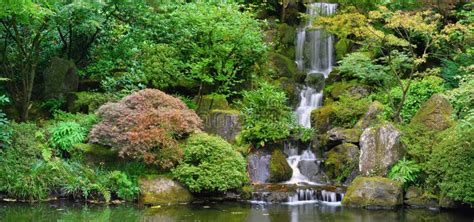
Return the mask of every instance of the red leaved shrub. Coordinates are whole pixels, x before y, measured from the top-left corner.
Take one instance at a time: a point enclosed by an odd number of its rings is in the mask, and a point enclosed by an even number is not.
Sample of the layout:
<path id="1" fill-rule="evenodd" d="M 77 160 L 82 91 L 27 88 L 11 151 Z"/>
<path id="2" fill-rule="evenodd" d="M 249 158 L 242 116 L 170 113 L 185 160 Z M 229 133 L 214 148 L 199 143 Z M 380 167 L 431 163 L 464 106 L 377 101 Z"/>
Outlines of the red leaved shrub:
<path id="1" fill-rule="evenodd" d="M 178 140 L 182 139 L 191 133 L 200 131 L 202 125 L 202 121 L 193 110 L 188 109 L 186 105 L 177 98 L 170 96 L 159 90 L 153 89 L 145 89 L 132 94 L 115 103 L 107 103 L 99 108 L 98 115 L 102 118 L 101 122 L 94 126 L 89 134 L 89 142 L 96 143 L 118 149 L 121 156 L 126 156 L 137 159 L 142 159 L 149 164 L 156 164 L 163 169 L 168 169 L 174 166 L 181 158 L 183 154 L 181 148 L 179 147 Z"/>

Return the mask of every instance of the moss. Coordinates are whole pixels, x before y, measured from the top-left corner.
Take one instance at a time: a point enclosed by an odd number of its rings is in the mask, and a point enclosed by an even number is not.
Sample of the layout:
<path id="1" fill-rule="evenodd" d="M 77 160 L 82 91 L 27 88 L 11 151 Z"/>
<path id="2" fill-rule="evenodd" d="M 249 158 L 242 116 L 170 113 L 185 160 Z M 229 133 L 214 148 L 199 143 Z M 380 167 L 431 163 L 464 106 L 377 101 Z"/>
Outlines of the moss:
<path id="1" fill-rule="evenodd" d="M 281 77 L 286 76 L 284 77 L 295 78 L 301 78 L 305 77 L 304 73 L 303 73 L 298 70 L 296 65 L 293 59 L 291 59 L 281 54 L 274 52 L 270 52 L 269 55 L 271 62 L 272 68 L 275 69 L 277 76 Z"/>
<path id="2" fill-rule="evenodd" d="M 402 189 L 400 183 L 383 177 L 357 177 L 348 188 L 346 193 L 341 203 L 345 206 L 355 207 L 378 208 L 394 208 L 401 205 L 403 202 Z"/>
<path id="3" fill-rule="evenodd" d="M 75 144 L 73 145 L 73 149 L 77 151 L 81 151 L 84 155 L 86 159 L 87 162 L 92 163 L 97 163 L 106 162 L 108 163 L 117 161 L 118 157 L 118 152 L 115 150 L 96 144 L 90 144 L 78 143 L 80 144 Z"/>
<path id="4" fill-rule="evenodd" d="M 108 102 L 114 102 L 119 99 L 111 94 L 107 93 L 93 92 L 83 91 L 85 92 L 78 92 L 70 94 L 68 101 L 68 110 L 71 112 L 79 112 L 90 113 L 96 110 L 102 105 Z"/>
<path id="5" fill-rule="evenodd" d="M 219 110 L 227 110 L 229 109 L 229 105 L 225 95 L 217 94 L 211 94 L 207 95 L 203 95 L 200 99 L 197 95 L 194 99 L 194 102 L 198 105 L 197 112 L 200 116 L 205 116 L 212 110 L 218 109 Z"/>
<path id="6" fill-rule="evenodd" d="M 350 45 L 350 42 L 346 39 L 340 39 L 335 45 L 336 59 L 339 60 L 343 59 L 343 58 L 347 53 L 349 49 Z"/>
<path id="7" fill-rule="evenodd" d="M 348 143 L 344 143 L 337 146 L 330 150 L 327 155 L 327 158 L 324 163 L 326 174 L 329 178 L 334 179 L 339 182 L 343 182 L 347 178 L 348 178 L 352 171 L 356 169 L 358 165 L 359 151 L 358 147 L 352 144 Z"/>
<path id="8" fill-rule="evenodd" d="M 140 177 L 139 182 L 141 192 L 140 197 L 140 203 L 148 205 L 167 204 L 171 204 L 186 203 L 192 201 L 192 196 L 190 192 L 178 183 L 172 180 L 165 176 L 159 175 L 152 175 L 154 176 Z"/>
<path id="9" fill-rule="evenodd" d="M 253 186 L 249 185 L 246 185 L 241 188 L 240 198 L 246 200 L 250 200 L 252 197 L 252 193 L 254 189 Z"/>
<path id="10" fill-rule="evenodd" d="M 320 133 L 324 133 L 328 131 L 331 127 L 331 123 L 335 120 L 336 116 L 335 112 L 335 108 L 333 104 L 330 104 L 314 110 L 311 113 L 311 126 L 312 126 Z"/>
<path id="11" fill-rule="evenodd" d="M 221 109 L 214 109 L 210 112 L 212 113 L 216 113 L 231 114 L 238 114 L 236 115 L 240 114 L 240 111 L 235 109 L 225 109 L 227 110 Z"/>
<path id="12" fill-rule="evenodd" d="M 341 96 L 345 94 L 349 94 L 353 97 L 357 97 L 359 95 L 354 95 L 358 93 L 357 92 L 353 93 L 352 91 L 351 93 L 351 89 L 355 87 L 363 88 L 367 88 L 369 87 L 363 84 L 362 84 L 356 80 L 353 80 L 349 81 L 343 81 L 335 82 L 332 84 L 325 86 L 324 92 L 325 94 L 330 96 L 333 100 L 338 100 Z"/>
<path id="13" fill-rule="evenodd" d="M 293 172 L 286 159 L 283 153 L 279 150 L 274 150 L 271 156 L 270 161 L 269 168 L 270 174 L 269 181 L 272 182 L 281 182 L 289 180 L 291 177 Z"/>
<path id="14" fill-rule="evenodd" d="M 451 116 L 453 109 L 449 101 L 444 95 L 440 94 L 435 94 L 422 105 L 416 114 L 411 121 L 411 123 L 425 126 L 429 130 L 441 131 L 450 127 L 453 125 L 453 121 L 451 120 Z"/>

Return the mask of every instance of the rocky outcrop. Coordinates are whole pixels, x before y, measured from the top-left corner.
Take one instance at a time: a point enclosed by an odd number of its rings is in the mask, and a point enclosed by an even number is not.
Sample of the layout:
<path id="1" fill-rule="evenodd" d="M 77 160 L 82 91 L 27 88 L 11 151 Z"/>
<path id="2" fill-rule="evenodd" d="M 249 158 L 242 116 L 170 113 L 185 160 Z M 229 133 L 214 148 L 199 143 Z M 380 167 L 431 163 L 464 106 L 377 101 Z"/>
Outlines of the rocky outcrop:
<path id="1" fill-rule="evenodd" d="M 378 116 L 383 113 L 384 109 L 384 105 L 377 101 L 373 101 L 375 102 L 372 102 L 368 109 L 368 110 L 364 115 L 357 123 L 354 128 L 358 128 L 363 130 L 369 127 L 380 123 L 380 120 Z"/>
<path id="2" fill-rule="evenodd" d="M 229 109 L 229 105 L 227 100 L 225 96 L 224 95 L 216 94 L 209 94 L 211 95 L 196 96 L 193 101 L 198 105 L 196 112 L 200 117 L 204 117 L 213 110 L 225 110 Z"/>
<path id="3" fill-rule="evenodd" d="M 413 186 L 412 186 L 407 189 L 407 190 L 404 197 L 404 204 L 407 205 L 412 208 L 439 208 L 436 197 L 427 195 L 422 193 L 419 189 Z"/>
<path id="4" fill-rule="evenodd" d="M 358 169 L 359 153 L 359 149 L 356 145 L 349 143 L 344 143 L 337 146 L 330 150 L 327 154 L 327 158 L 324 163 L 326 173 L 329 178 L 333 180 L 340 180 L 337 182 L 342 182 L 349 178 L 352 174 L 357 173 Z M 349 180 L 345 182 L 350 182 Z"/>
<path id="5" fill-rule="evenodd" d="M 328 183 L 328 179 L 322 168 L 318 162 L 314 160 L 301 160 L 298 164 L 297 166 L 300 171 L 301 174 L 307 177 L 310 181 L 315 182 L 320 184 L 324 184 Z"/>
<path id="6" fill-rule="evenodd" d="M 393 181 L 387 178 L 379 177 L 357 177 L 348 188 L 346 193 L 342 201 L 342 205 L 352 207 L 375 208 L 389 208 L 387 209 L 395 208 L 403 204 L 403 194 L 400 182 Z"/>
<path id="7" fill-rule="evenodd" d="M 269 168 L 270 160 L 271 156 L 269 153 L 263 152 L 257 152 L 249 155 L 247 159 L 248 163 L 247 169 L 251 182 L 255 184 L 268 182 L 268 179 L 270 175 Z"/>
<path id="8" fill-rule="evenodd" d="M 317 109 L 316 109 L 311 112 L 311 126 L 316 129 L 319 134 L 321 134 L 326 133 L 330 128 L 331 130 L 331 124 L 332 122 L 335 118 L 335 111 L 333 106 L 331 105 L 326 105 L 322 107 Z"/>
<path id="9" fill-rule="evenodd" d="M 360 147 L 359 170 L 362 175 L 369 176 L 379 175 L 377 176 L 382 176 L 386 175 L 389 168 L 397 162 L 405 153 L 405 148 L 401 141 L 401 134 L 394 126 L 389 123 L 387 123 L 374 127 L 365 129 L 360 138 Z"/>
<path id="10" fill-rule="evenodd" d="M 281 182 L 289 180 L 292 176 L 293 171 L 291 167 L 289 165 L 283 152 L 279 150 L 275 150 L 272 154 L 270 159 L 269 170 L 269 182 Z"/>
<path id="11" fill-rule="evenodd" d="M 324 86 L 324 81 L 325 79 L 324 74 L 320 73 L 312 73 L 307 75 L 305 81 L 306 85 L 311 87 L 318 91 L 322 90 Z"/>
<path id="12" fill-rule="evenodd" d="M 180 184 L 170 179 L 163 176 L 155 176 L 153 177 L 139 178 L 140 193 L 139 202 L 146 205 L 169 204 L 189 203 L 192 199 L 192 196 L 189 191 Z"/>
<path id="13" fill-rule="evenodd" d="M 360 137 L 362 133 L 362 130 L 358 129 L 348 129 L 338 128 L 334 128 L 330 130 L 327 133 L 326 145 L 327 149 L 331 149 L 331 148 L 343 143 L 347 143 L 358 144 L 359 142 Z"/>
<path id="14" fill-rule="evenodd" d="M 357 99 L 363 98 L 369 94 L 369 87 L 360 83 L 356 81 L 341 81 L 339 82 L 335 82 L 331 85 L 325 87 L 325 94 L 326 94 L 333 100 L 339 100 L 340 97 L 345 94 L 352 98 Z"/>
<path id="15" fill-rule="evenodd" d="M 63 97 L 68 93 L 77 91 L 79 83 L 79 78 L 77 74 L 77 68 L 73 61 L 69 60 L 62 59 L 57 57 L 52 58 L 50 67 L 45 70 L 43 76 L 45 85 L 44 86 L 44 90 L 46 98 L 59 98 Z"/>
<path id="16" fill-rule="evenodd" d="M 453 109 L 448 99 L 444 95 L 440 94 L 435 94 L 422 105 L 414 117 L 412 118 L 411 123 L 421 125 L 425 127 L 429 130 L 434 130 L 441 131 L 448 128 L 452 125 L 451 115 L 453 111 Z"/>
<path id="17" fill-rule="evenodd" d="M 212 110 L 205 119 L 204 123 L 204 131 L 212 134 L 217 135 L 223 138 L 229 142 L 234 142 L 237 135 L 241 130 L 241 126 L 239 120 L 239 112 L 235 110 Z"/>

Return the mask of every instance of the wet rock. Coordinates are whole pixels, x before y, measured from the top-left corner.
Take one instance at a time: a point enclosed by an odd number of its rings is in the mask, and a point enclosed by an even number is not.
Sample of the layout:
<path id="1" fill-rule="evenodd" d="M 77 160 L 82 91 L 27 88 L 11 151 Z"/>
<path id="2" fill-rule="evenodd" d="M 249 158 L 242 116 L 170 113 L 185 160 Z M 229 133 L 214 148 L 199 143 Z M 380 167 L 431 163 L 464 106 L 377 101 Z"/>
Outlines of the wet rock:
<path id="1" fill-rule="evenodd" d="M 272 154 L 270 159 L 269 170 L 270 174 L 269 177 L 269 182 L 282 182 L 291 179 L 293 171 L 291 167 L 289 165 L 283 152 L 279 150 L 275 150 Z"/>
<path id="2" fill-rule="evenodd" d="M 367 128 L 376 124 L 378 124 L 381 122 L 378 116 L 383 113 L 384 109 L 384 105 L 377 101 L 373 101 L 375 102 L 372 102 L 368 109 L 368 110 L 364 115 L 357 123 L 354 128 L 358 128 L 363 130 Z"/>
<path id="3" fill-rule="evenodd" d="M 256 152 L 258 153 L 253 153 L 248 156 L 248 165 L 247 170 L 252 183 L 263 183 L 268 182 L 268 179 L 270 175 L 269 168 L 270 161 L 271 155 L 267 153 L 263 152 Z"/>
<path id="4" fill-rule="evenodd" d="M 320 73 L 312 73 L 307 75 L 305 81 L 306 85 L 307 85 L 313 88 L 317 91 L 319 91 L 323 89 L 324 85 L 324 81 L 325 79 L 324 74 Z"/>
<path id="5" fill-rule="evenodd" d="M 336 128 L 329 130 L 327 133 L 327 138 L 326 145 L 327 149 L 331 149 L 331 148 L 343 143 L 349 143 L 358 144 L 359 142 L 360 137 L 362 133 L 362 130 L 358 129 L 351 129 Z"/>
<path id="6" fill-rule="evenodd" d="M 229 142 L 234 142 L 237 135 L 241 130 L 241 126 L 239 120 L 239 111 L 235 110 L 212 110 L 205 119 L 204 124 L 204 131 L 212 134 L 217 135 L 223 138 Z"/>
<path id="7" fill-rule="evenodd" d="M 140 178 L 139 180 L 140 192 L 141 190 L 139 201 L 142 204 L 148 205 L 169 204 L 189 203 L 192 199 L 192 196 L 189 191 L 180 184 L 170 179 L 163 176 L 151 176 L 149 177 Z"/>
<path id="8" fill-rule="evenodd" d="M 44 87 L 44 91 L 46 98 L 60 98 L 64 97 L 68 93 L 77 91 L 79 83 L 79 78 L 77 74 L 77 68 L 73 61 L 55 57 L 52 58 L 50 67 L 45 70 L 43 76 L 45 84 Z"/>
<path id="9" fill-rule="evenodd" d="M 427 195 L 422 193 L 419 189 L 413 186 L 412 186 L 407 189 L 407 190 L 404 197 L 404 203 L 412 208 L 439 208 L 436 197 Z"/>
<path id="10" fill-rule="evenodd" d="M 412 124 L 416 124 L 424 126 L 428 129 L 431 130 L 441 131 L 450 127 L 453 122 L 450 117 L 452 113 L 453 109 L 448 99 L 444 95 L 440 94 L 435 94 L 422 105 L 411 121 Z"/>
<path id="11" fill-rule="evenodd" d="M 329 178 L 333 180 L 340 180 L 337 182 L 350 182 L 354 177 L 354 171 L 356 175 L 358 171 L 359 152 L 359 148 L 355 145 L 350 143 L 344 143 L 337 146 L 330 150 L 327 154 L 327 158 L 324 163 L 326 173 Z M 349 181 L 345 181 L 349 178 Z"/>
<path id="12" fill-rule="evenodd" d="M 319 163 L 315 160 L 301 160 L 298 164 L 298 170 L 299 168 L 301 174 L 307 177 L 310 181 L 322 184 L 324 184 L 328 183 L 328 179 L 324 172 L 321 168 Z"/>
<path id="13" fill-rule="evenodd" d="M 385 176 L 392 165 L 394 165 L 405 153 L 405 148 L 401 141 L 401 134 L 394 126 L 389 123 L 386 123 L 379 126 L 365 129 L 360 138 L 360 147 L 359 170 L 361 175 L 370 176 Z"/>
<path id="14" fill-rule="evenodd" d="M 403 194 L 401 184 L 387 178 L 379 177 L 357 177 L 348 188 L 343 200 L 342 201 L 342 205 L 352 207 L 375 208 L 389 208 L 387 209 L 395 208 L 403 204 Z"/>

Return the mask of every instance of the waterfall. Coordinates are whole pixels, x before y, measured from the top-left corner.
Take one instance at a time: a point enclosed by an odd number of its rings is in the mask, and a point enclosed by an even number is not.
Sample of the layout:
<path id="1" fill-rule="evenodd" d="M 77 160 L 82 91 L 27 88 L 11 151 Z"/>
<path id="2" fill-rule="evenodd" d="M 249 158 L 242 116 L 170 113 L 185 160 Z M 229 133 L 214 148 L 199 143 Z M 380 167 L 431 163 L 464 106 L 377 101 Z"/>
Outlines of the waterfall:
<path id="1" fill-rule="evenodd" d="M 295 61 L 299 70 L 305 72 L 307 75 L 307 79 L 312 76 L 323 75 L 325 79 L 333 69 L 334 57 L 334 37 L 323 30 L 319 29 L 315 30 L 308 30 L 312 25 L 313 19 L 318 16 L 330 15 L 336 12 L 337 4 L 323 3 L 312 3 L 308 5 L 306 13 L 307 13 L 309 17 L 303 27 L 299 28 L 296 38 L 296 46 Z M 310 120 L 310 115 L 312 110 L 321 106 L 322 104 L 322 89 L 316 89 L 306 83 L 300 93 L 300 103 L 296 110 L 296 114 L 298 118 L 299 124 L 307 128 L 311 127 Z"/>
<path id="2" fill-rule="evenodd" d="M 336 12 L 337 4 L 321 3 L 312 3 L 308 5 L 306 13 L 309 17 L 303 26 L 298 30 L 296 38 L 296 56 L 295 61 L 299 70 L 305 72 L 307 76 L 305 85 L 300 92 L 300 101 L 298 106 L 295 111 L 300 125 L 307 128 L 311 128 L 310 119 L 311 111 L 321 106 L 322 104 L 323 91 L 322 87 L 314 88 L 314 82 L 310 80 L 324 81 L 332 70 L 334 58 L 333 41 L 334 37 L 323 30 L 319 29 L 315 30 L 310 30 L 314 18 L 318 16 L 330 15 Z M 292 178 L 285 183 L 294 184 L 310 184 L 312 185 L 324 183 L 324 173 L 320 173 L 320 161 L 317 160 L 314 154 L 309 147 L 300 154 L 298 148 L 289 143 L 285 145 L 285 152 L 288 156 L 287 160 L 293 171 Z"/>

